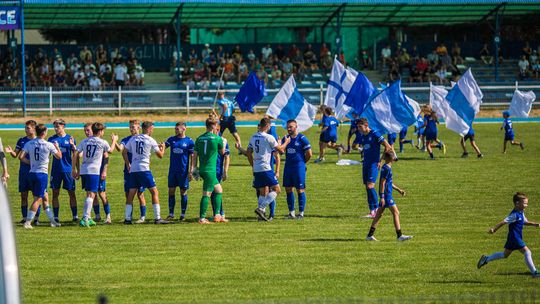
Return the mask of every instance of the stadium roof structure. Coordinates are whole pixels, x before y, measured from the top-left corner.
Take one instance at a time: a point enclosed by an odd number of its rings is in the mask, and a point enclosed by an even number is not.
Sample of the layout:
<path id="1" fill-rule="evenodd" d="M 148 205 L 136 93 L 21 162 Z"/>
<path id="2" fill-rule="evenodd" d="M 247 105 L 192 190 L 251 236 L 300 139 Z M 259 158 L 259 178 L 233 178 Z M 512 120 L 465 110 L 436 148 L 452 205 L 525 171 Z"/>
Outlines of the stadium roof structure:
<path id="1" fill-rule="evenodd" d="M 489 0 L 414 0 L 410 1 L 380 0 L 346 0 L 342 1 L 322 0 L 221 0 L 215 1 L 203 0 L 32 0 L 24 0 L 25 28 L 30 29 L 53 28 L 96 27 L 115 24 L 150 25 L 169 24 L 179 18 L 182 25 L 192 28 L 266 28 L 289 27 L 325 27 L 336 17 L 340 18 L 341 26 L 347 27 L 366 26 L 392 26 L 407 25 L 411 26 L 432 25 L 450 25 L 468 23 L 474 23 L 491 18 L 498 9 L 503 9 L 505 18 L 533 18 L 540 21 L 540 1 L 524 0 L 493 1 Z"/>

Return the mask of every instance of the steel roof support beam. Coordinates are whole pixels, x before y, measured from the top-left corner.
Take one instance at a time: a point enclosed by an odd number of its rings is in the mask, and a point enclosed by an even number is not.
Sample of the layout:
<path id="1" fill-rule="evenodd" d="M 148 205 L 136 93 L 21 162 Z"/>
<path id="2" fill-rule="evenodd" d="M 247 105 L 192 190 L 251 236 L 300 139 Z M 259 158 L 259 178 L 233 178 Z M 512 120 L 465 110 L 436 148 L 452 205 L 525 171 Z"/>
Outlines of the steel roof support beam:
<path id="1" fill-rule="evenodd" d="M 176 72 L 177 88 L 180 88 L 181 82 L 180 73 L 181 51 L 181 20 L 183 9 L 184 3 L 181 3 L 177 9 L 176 13 L 171 21 L 171 24 L 174 20 L 174 26 L 176 34 L 176 40 L 177 38 L 176 45 Z"/>

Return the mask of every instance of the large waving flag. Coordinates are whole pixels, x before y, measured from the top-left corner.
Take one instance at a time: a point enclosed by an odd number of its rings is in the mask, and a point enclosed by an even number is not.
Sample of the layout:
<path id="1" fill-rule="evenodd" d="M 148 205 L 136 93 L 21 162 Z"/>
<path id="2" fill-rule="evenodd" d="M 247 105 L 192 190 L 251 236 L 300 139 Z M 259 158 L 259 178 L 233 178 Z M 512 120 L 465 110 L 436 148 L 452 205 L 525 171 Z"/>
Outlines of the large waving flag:
<path id="1" fill-rule="evenodd" d="M 336 59 L 334 59 L 331 75 L 329 80 L 326 94 L 324 104 L 333 109 L 336 114 L 336 117 L 339 119 L 347 115 L 351 111 L 351 107 L 345 105 L 345 100 L 350 91 L 357 76 L 358 72 L 351 68 L 346 68 Z"/>
<path id="2" fill-rule="evenodd" d="M 416 122 L 416 118 L 418 113 L 409 100 L 401 90 L 400 86 L 401 82 L 398 80 L 378 93 L 373 96 L 360 115 L 362 117 L 367 118 L 370 128 L 378 131 L 383 134 L 386 133 L 398 133 L 403 127 L 412 125 Z"/>
<path id="3" fill-rule="evenodd" d="M 452 109 L 456 112 L 459 117 L 465 121 L 467 125 L 471 126 L 475 116 L 479 112 L 482 101 L 483 95 L 472 74 L 471 69 L 468 69 L 467 71 L 452 88 L 446 97 Z"/>
<path id="4" fill-rule="evenodd" d="M 369 80 L 364 74 L 359 72 L 344 102 L 345 105 L 353 109 L 357 113 L 361 113 L 364 109 L 372 96 L 378 92 L 377 90 Z"/>
<path id="5" fill-rule="evenodd" d="M 277 118 L 281 120 L 284 128 L 285 128 L 286 122 L 291 119 L 296 119 L 298 126 L 298 131 L 302 132 L 308 129 L 313 125 L 317 111 L 317 108 L 306 101 L 302 95 L 297 90 L 295 81 L 293 76 L 290 76 L 289 78 L 274 98 L 267 111 L 266 114 L 274 118 Z"/>
<path id="6" fill-rule="evenodd" d="M 436 86 L 430 84 L 430 104 L 432 108 L 440 117 L 444 118 L 445 122 L 446 128 L 455 132 L 463 136 L 467 134 L 470 128 L 470 127 L 456 112 L 450 105 L 447 99 L 448 91 L 444 87 Z"/>
<path id="7" fill-rule="evenodd" d="M 253 107 L 258 103 L 267 95 L 265 88 L 264 81 L 261 81 L 257 76 L 255 72 L 251 72 L 239 91 L 235 98 L 236 102 L 237 102 L 239 107 L 242 112 L 246 112 L 254 113 Z"/>
<path id="8" fill-rule="evenodd" d="M 509 109 L 510 115 L 517 117 L 521 117 L 523 118 L 528 117 L 532 107 L 533 102 L 534 102 L 536 97 L 533 91 L 524 92 L 516 89 L 513 96 Z"/>

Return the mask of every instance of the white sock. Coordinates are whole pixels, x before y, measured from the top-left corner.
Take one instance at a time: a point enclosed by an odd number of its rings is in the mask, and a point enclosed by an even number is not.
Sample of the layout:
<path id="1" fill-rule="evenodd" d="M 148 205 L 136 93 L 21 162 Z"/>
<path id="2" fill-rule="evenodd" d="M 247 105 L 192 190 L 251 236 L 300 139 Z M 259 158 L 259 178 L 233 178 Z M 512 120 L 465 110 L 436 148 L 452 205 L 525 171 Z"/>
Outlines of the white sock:
<path id="1" fill-rule="evenodd" d="M 532 254 L 530 250 L 528 250 L 524 252 L 525 262 L 527 266 L 531 272 L 531 273 L 535 273 L 536 269 L 532 258 Z"/>
<path id="2" fill-rule="evenodd" d="M 258 199 L 258 208 L 262 209 L 265 208 L 264 202 L 264 198 L 266 197 L 263 196 L 259 196 Z"/>
<path id="3" fill-rule="evenodd" d="M 264 197 L 264 202 L 263 200 L 264 207 L 268 206 L 271 202 L 275 200 L 277 196 L 277 193 L 274 191 L 272 191 L 268 193 L 266 197 Z"/>
<path id="4" fill-rule="evenodd" d="M 295 217 L 295 210 L 294 210 L 290 212 L 290 215 L 294 217 Z"/>
<path id="5" fill-rule="evenodd" d="M 304 212 L 303 211 L 299 213 L 300 216 L 304 216 Z"/>
<path id="6" fill-rule="evenodd" d="M 130 220 L 132 219 L 132 215 L 133 205 L 131 204 L 126 204 L 125 209 L 125 220 Z"/>
<path id="7" fill-rule="evenodd" d="M 153 205 L 154 214 L 154 218 L 155 220 L 159 220 L 161 218 L 160 213 L 160 204 L 153 204 L 152 207 Z"/>
<path id="8" fill-rule="evenodd" d="M 46 207 L 48 208 L 45 208 L 45 212 L 51 223 L 52 222 L 54 221 L 54 215 L 50 207 Z"/>
<path id="9" fill-rule="evenodd" d="M 494 260 L 503 259 L 504 257 L 504 252 L 497 252 L 493 254 L 489 256 L 488 255 L 486 262 L 490 262 Z"/>
<path id="10" fill-rule="evenodd" d="M 32 222 L 32 221 L 34 218 L 36 214 L 36 212 L 31 210 L 28 210 L 26 221 L 28 223 Z"/>
<path id="11" fill-rule="evenodd" d="M 93 199 L 88 197 L 85 200 L 84 204 L 83 215 L 83 219 L 86 220 L 90 219 L 91 217 L 91 212 L 93 204 Z"/>

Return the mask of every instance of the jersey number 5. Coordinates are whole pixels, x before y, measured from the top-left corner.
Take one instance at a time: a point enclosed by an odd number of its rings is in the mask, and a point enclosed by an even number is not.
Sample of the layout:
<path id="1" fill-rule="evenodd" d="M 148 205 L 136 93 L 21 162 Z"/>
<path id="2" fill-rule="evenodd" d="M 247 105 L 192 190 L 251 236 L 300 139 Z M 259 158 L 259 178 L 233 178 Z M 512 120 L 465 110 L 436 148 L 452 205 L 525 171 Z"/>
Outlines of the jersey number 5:
<path id="1" fill-rule="evenodd" d="M 258 153 L 259 153 L 259 149 L 260 151 L 259 146 L 260 142 L 259 140 L 255 140 L 255 152 Z"/>

